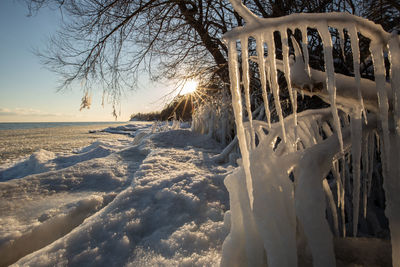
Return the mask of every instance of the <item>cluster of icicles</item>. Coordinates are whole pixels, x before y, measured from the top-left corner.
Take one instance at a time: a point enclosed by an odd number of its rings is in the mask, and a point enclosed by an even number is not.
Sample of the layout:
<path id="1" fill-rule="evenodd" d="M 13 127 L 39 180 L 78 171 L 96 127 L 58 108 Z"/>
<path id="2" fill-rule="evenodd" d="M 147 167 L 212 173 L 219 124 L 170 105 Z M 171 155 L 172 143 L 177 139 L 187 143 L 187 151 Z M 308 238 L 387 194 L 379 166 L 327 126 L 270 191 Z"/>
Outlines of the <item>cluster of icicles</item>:
<path id="1" fill-rule="evenodd" d="M 347 165 L 352 165 L 353 226 L 352 235 L 357 236 L 360 198 L 363 205 L 362 216 L 366 214 L 367 196 L 371 181 L 374 156 L 378 149 L 381 158 L 386 202 L 385 213 L 388 219 L 391 236 L 393 266 L 400 266 L 400 165 L 397 158 L 400 148 L 400 48 L 398 35 L 386 33 L 381 27 L 367 20 L 348 14 L 341 13 L 319 14 L 295 14 L 275 19 L 261 19 L 255 16 L 238 0 L 230 0 L 235 9 L 246 21 L 246 25 L 228 32 L 224 37 L 229 49 L 229 69 L 231 82 L 232 100 L 242 160 L 239 168 L 224 180 L 230 195 L 230 210 L 225 217 L 230 224 L 230 233 L 223 244 L 222 266 L 288 266 L 298 266 L 297 246 L 300 238 L 306 240 L 314 266 L 336 266 L 333 244 L 333 235 L 326 217 L 326 210 L 330 211 L 334 235 L 346 236 L 344 197 L 346 179 L 350 179 Z M 332 40 L 329 27 L 337 29 L 343 46 L 345 29 L 350 37 L 355 78 L 334 73 Z M 322 81 L 324 86 L 319 95 L 332 106 L 323 110 L 310 110 L 297 114 L 296 91 L 293 87 L 309 86 Z M 250 101 L 249 60 L 257 61 L 267 121 L 263 122 L 252 120 Z M 323 43 L 325 67 L 325 73 L 310 69 L 308 65 L 307 28 L 317 29 Z M 370 47 L 374 68 L 375 82 L 360 78 L 359 32 L 371 40 Z M 277 76 L 278 70 L 284 73 L 294 113 L 284 119 L 280 103 Z M 299 29 L 302 34 L 303 58 L 298 47 L 294 47 L 296 54 L 295 63 L 289 56 L 288 30 Z M 279 119 L 278 123 L 271 124 L 267 85 L 271 91 Z M 278 31 L 281 37 L 283 60 L 276 59 L 274 33 Z M 255 38 L 257 58 L 248 57 L 248 38 Z M 333 174 L 337 187 L 336 200 L 325 178 L 329 173 Z M 384 58 L 386 50 L 390 64 L 390 82 L 386 81 Z M 243 105 L 247 115 L 246 123 L 243 120 Z M 239 42 L 241 49 L 240 62 L 237 46 Z M 268 57 L 264 56 L 265 43 L 268 49 Z M 244 104 L 242 104 L 242 88 L 244 95 Z M 293 38 L 293 46 L 298 46 Z"/>

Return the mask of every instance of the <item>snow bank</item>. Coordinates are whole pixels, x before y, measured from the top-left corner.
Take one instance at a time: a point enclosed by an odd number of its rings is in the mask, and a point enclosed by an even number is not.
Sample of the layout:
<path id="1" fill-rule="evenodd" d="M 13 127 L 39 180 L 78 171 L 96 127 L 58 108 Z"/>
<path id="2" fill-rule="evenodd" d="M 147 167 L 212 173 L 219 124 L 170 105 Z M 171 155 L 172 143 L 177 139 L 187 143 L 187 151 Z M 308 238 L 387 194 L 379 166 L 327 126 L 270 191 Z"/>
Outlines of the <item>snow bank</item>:
<path id="1" fill-rule="evenodd" d="M 23 256 L 24 256 L 41 248 L 63 236 L 82 223 L 83 220 L 102 207 L 103 202 L 103 198 L 99 196 L 92 196 L 90 198 L 78 201 L 73 207 L 68 209 L 67 213 L 59 214 L 47 220 L 47 214 L 44 214 L 37 219 L 43 222 L 29 231 L 6 243 L 0 247 L 0 254 L 3 255 L 0 259 L 0 265 L 4 266 L 14 262 Z"/>
<path id="2" fill-rule="evenodd" d="M 103 158 L 107 156 L 124 146 L 125 140 L 116 141 L 111 144 L 106 142 L 97 141 L 86 147 L 73 151 L 73 153 L 56 153 L 42 149 L 34 153 L 30 156 L 20 161 L 12 166 L 10 166 L 0 169 L 0 181 L 5 181 L 7 180 L 21 178 L 29 175 L 41 173 L 64 168 L 89 160 L 97 158 Z"/>
<path id="3" fill-rule="evenodd" d="M 149 127 L 152 123 L 148 123 L 144 124 L 130 124 L 122 126 L 114 127 L 109 127 L 105 129 L 102 130 L 102 132 L 114 133 L 115 134 L 120 134 L 135 135 L 139 130 L 148 129 Z"/>
<path id="4" fill-rule="evenodd" d="M 206 136 L 182 129 L 164 131 L 164 126 L 160 126 L 143 128 L 141 136 L 137 135 L 129 144 L 116 141 L 107 143 L 97 142 L 70 155 L 57 156 L 44 161 L 52 170 L 0 182 L 0 222 L 2 226 L 0 233 L 0 255 L 8 255 L 0 258 L 0 265 L 16 262 L 15 266 L 91 265 L 112 266 L 143 266 L 162 265 L 173 266 L 177 265 L 190 266 L 219 265 L 222 243 L 228 231 L 223 222 L 224 213 L 229 207 L 227 192 L 222 181 L 231 169 L 215 164 L 211 158 L 221 150 L 218 144 Z"/>
<path id="5" fill-rule="evenodd" d="M 12 167 L 5 170 L 0 170 L 0 181 L 4 181 L 10 179 L 20 178 L 30 174 L 34 174 L 44 172 L 50 170 L 51 167 L 46 165 L 46 163 L 55 158 L 55 153 L 41 149 L 34 153 L 28 158 L 19 163 Z"/>

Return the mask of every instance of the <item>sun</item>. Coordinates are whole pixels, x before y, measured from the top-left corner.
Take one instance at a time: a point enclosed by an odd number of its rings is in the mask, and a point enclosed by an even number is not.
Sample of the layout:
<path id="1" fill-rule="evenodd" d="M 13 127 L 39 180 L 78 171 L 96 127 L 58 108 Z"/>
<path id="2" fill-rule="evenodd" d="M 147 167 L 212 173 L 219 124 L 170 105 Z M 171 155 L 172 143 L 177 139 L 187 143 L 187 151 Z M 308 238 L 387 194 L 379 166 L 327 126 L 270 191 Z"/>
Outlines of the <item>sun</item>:
<path id="1" fill-rule="evenodd" d="M 192 93 L 197 89 L 198 83 L 198 82 L 194 80 L 189 80 L 191 81 L 187 81 L 183 86 L 182 90 L 180 92 L 181 95 L 184 95 Z"/>

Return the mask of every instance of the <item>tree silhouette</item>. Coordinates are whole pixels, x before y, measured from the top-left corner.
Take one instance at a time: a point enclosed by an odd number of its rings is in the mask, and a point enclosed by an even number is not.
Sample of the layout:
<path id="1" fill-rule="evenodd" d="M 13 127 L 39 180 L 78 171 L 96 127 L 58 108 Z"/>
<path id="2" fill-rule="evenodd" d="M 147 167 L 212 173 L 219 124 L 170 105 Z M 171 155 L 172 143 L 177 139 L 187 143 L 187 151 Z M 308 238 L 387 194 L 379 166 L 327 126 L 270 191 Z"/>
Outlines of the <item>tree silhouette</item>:
<path id="1" fill-rule="evenodd" d="M 49 7 L 63 14 L 63 26 L 51 39 L 47 49 L 39 52 L 46 67 L 58 73 L 62 81 L 61 88 L 68 87 L 73 81 L 83 84 L 86 91 L 94 85 L 99 86 L 110 96 L 114 108 L 121 98 L 123 89 L 136 87 L 138 78 L 144 71 L 150 73 L 150 77 L 155 80 L 170 79 L 189 79 L 196 78 L 206 85 L 210 81 L 218 87 L 227 90 L 229 81 L 227 69 L 227 48 L 221 39 L 223 34 L 234 27 L 243 25 L 243 21 L 227 0 L 57 0 L 24 0 L 28 6 L 30 14 L 34 14 L 44 7 Z M 325 0 L 316 1 L 280 0 L 248 0 L 244 3 L 254 13 L 265 18 L 276 17 L 301 12 L 309 13 L 339 11 L 368 16 L 379 22 L 382 17 L 399 13 L 399 8 L 395 1 L 380 1 L 381 5 L 359 5 L 364 1 L 352 0 L 329 1 Z M 394 27 L 395 23 L 391 23 L 387 28 Z"/>

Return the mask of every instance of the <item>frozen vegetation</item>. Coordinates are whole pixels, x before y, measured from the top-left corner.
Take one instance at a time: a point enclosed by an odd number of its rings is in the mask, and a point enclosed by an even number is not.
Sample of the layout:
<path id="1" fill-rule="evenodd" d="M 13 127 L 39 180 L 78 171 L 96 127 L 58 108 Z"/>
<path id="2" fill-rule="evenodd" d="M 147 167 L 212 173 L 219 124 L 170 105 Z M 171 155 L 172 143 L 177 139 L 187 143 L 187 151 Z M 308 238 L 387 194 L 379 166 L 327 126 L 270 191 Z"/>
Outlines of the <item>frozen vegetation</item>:
<path id="1" fill-rule="evenodd" d="M 230 0 L 235 9 L 246 21 L 245 26 L 234 29 L 223 36 L 229 48 L 229 69 L 231 82 L 232 100 L 240 149 L 242 156 L 240 167 L 225 180 L 230 196 L 230 209 L 225 218 L 231 223 L 230 233 L 223 244 L 222 266 L 295 266 L 299 265 L 328 266 L 344 265 L 343 261 L 336 261 L 340 253 L 335 248 L 335 240 L 341 240 L 343 247 L 359 239 L 345 238 L 349 236 L 358 237 L 359 218 L 367 216 L 368 199 L 373 171 L 381 168 L 386 202 L 385 214 L 389 222 L 392 262 L 393 266 L 400 266 L 400 171 L 398 161 L 398 152 L 400 148 L 399 106 L 400 82 L 399 77 L 400 39 L 397 33 L 388 34 L 379 26 L 367 20 L 344 13 L 316 14 L 295 14 L 284 17 L 269 19 L 261 19 L 255 16 L 238 0 Z M 335 73 L 331 32 L 335 30 L 339 33 L 335 38 L 341 38 L 342 51 L 345 41 L 345 32 L 350 43 L 353 57 L 354 78 Z M 253 120 L 250 89 L 249 63 L 257 63 L 267 122 Z M 316 30 L 322 40 L 325 71 L 318 71 L 310 68 L 307 44 L 309 28 Z M 375 81 L 360 78 L 359 33 L 370 40 L 371 58 L 373 62 Z M 297 91 L 303 94 L 316 95 L 331 105 L 329 109 L 309 110 L 297 114 Z M 284 74 L 288 87 L 293 114 L 284 118 L 281 106 L 277 71 Z M 271 123 L 270 94 L 274 99 L 274 107 L 278 116 L 278 123 Z M 248 56 L 250 38 L 256 41 L 256 56 Z M 379 241 L 372 239 L 365 239 L 366 254 L 372 253 L 371 245 Z M 298 42 L 287 33 L 296 29 L 301 33 L 302 41 Z M 276 35 L 280 36 L 282 59 L 277 59 Z M 385 60 L 390 62 L 390 72 L 386 80 Z M 383 261 L 377 260 L 374 264 L 385 265 Z M 289 55 L 289 50 L 294 51 L 294 57 Z"/>

